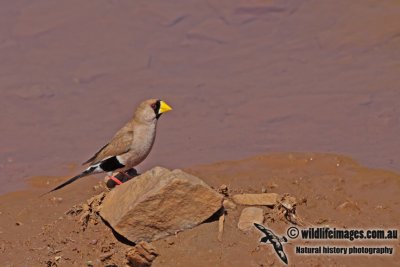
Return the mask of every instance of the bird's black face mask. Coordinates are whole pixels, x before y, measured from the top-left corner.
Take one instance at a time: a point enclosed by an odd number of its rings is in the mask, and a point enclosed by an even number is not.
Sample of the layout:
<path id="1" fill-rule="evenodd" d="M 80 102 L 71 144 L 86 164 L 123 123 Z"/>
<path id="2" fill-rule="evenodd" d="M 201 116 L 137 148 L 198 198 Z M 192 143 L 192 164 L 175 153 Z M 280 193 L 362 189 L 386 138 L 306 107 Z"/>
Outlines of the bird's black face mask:
<path id="1" fill-rule="evenodd" d="M 173 109 L 167 104 L 163 101 L 161 100 L 157 100 L 156 102 L 151 105 L 151 106 L 155 113 L 157 119 L 164 113 L 169 111 Z"/>
<path id="2" fill-rule="evenodd" d="M 157 120 L 158 118 L 163 114 L 158 111 L 160 111 L 160 107 L 161 105 L 160 100 L 158 100 L 150 106 L 152 107 L 152 108 L 155 113 L 156 117 Z"/>

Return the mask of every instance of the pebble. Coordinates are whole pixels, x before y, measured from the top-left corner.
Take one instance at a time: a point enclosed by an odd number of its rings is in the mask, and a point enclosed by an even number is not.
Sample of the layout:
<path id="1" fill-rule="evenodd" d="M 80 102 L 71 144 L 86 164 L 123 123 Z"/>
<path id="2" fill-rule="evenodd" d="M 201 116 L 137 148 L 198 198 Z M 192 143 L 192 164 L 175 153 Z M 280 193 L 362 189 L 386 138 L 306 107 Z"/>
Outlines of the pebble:
<path id="1" fill-rule="evenodd" d="M 166 240 L 166 241 L 168 245 L 172 245 L 176 242 L 173 240 L 173 237 L 168 237 Z"/>
<path id="2" fill-rule="evenodd" d="M 62 202 L 63 200 L 63 198 L 59 197 L 55 197 L 51 198 L 51 201 L 58 204 Z"/>
<path id="3" fill-rule="evenodd" d="M 252 229 L 254 227 L 254 223 L 262 224 L 264 220 L 263 211 L 263 209 L 255 207 L 248 207 L 243 209 L 239 219 L 238 226 L 239 229 L 243 231 L 247 231 Z"/>
<path id="4" fill-rule="evenodd" d="M 223 202 L 223 206 L 225 209 L 229 209 L 233 210 L 236 209 L 237 205 L 231 201 L 227 199 L 226 198 Z"/>
<path id="5" fill-rule="evenodd" d="M 267 191 L 267 189 L 263 186 L 261 190 L 262 193 L 266 193 Z"/>
<path id="6" fill-rule="evenodd" d="M 219 193 L 225 196 L 228 196 L 229 195 L 228 190 L 228 189 L 227 185 L 223 184 L 219 187 L 218 191 Z"/>
<path id="7" fill-rule="evenodd" d="M 99 258 L 100 258 L 101 261 L 104 261 L 112 257 L 115 252 L 112 250 L 112 251 L 105 253 L 101 254 Z"/>

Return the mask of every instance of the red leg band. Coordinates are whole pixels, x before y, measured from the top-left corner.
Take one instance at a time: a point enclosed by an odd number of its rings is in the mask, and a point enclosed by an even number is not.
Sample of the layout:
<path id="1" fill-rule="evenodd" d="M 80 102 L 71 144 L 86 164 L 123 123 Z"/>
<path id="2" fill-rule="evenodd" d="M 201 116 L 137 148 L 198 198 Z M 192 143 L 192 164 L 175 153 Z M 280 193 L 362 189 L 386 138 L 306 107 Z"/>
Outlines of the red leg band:
<path id="1" fill-rule="evenodd" d="M 115 177 L 113 176 L 109 176 L 110 180 L 111 179 L 119 185 L 120 185 L 123 183 Z"/>

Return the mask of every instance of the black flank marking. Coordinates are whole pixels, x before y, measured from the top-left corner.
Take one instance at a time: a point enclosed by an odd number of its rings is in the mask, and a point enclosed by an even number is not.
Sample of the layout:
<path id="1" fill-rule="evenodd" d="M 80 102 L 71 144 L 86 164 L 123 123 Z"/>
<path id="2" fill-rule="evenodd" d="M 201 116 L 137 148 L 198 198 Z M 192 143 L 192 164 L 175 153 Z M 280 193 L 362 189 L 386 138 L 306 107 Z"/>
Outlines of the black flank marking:
<path id="1" fill-rule="evenodd" d="M 105 160 L 104 160 L 100 163 L 100 167 L 103 171 L 108 172 L 112 171 L 125 167 L 125 165 L 121 164 L 118 160 L 116 156 L 109 158 Z"/>

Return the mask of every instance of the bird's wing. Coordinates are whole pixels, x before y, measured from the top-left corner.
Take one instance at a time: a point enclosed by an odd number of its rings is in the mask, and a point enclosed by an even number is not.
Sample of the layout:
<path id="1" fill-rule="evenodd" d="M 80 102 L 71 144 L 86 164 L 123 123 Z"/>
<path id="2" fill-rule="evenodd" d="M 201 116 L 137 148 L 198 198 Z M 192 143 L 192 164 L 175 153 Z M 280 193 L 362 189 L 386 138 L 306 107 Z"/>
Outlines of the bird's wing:
<path id="1" fill-rule="evenodd" d="M 261 231 L 264 232 L 267 230 L 264 226 L 260 224 L 254 223 L 254 226 Z"/>
<path id="2" fill-rule="evenodd" d="M 134 134 L 132 128 L 127 124 L 117 132 L 110 142 L 100 149 L 97 153 L 83 164 L 89 163 L 93 165 L 109 157 L 116 156 L 123 154 L 129 151 L 132 143 Z"/>
<path id="3" fill-rule="evenodd" d="M 86 161 L 83 163 L 81 164 L 83 165 L 93 162 L 96 158 L 109 144 L 108 142 L 106 145 L 105 145 L 90 158 Z"/>
<path id="4" fill-rule="evenodd" d="M 268 236 L 268 239 L 271 239 L 275 237 L 275 234 L 270 230 L 266 228 L 262 225 L 255 223 L 254 224 L 256 228 L 257 228 L 266 235 L 267 238 Z"/>
<path id="5" fill-rule="evenodd" d="M 288 264 L 288 260 L 286 255 L 282 248 L 279 249 L 274 246 L 276 252 L 281 260 L 286 264 Z"/>

